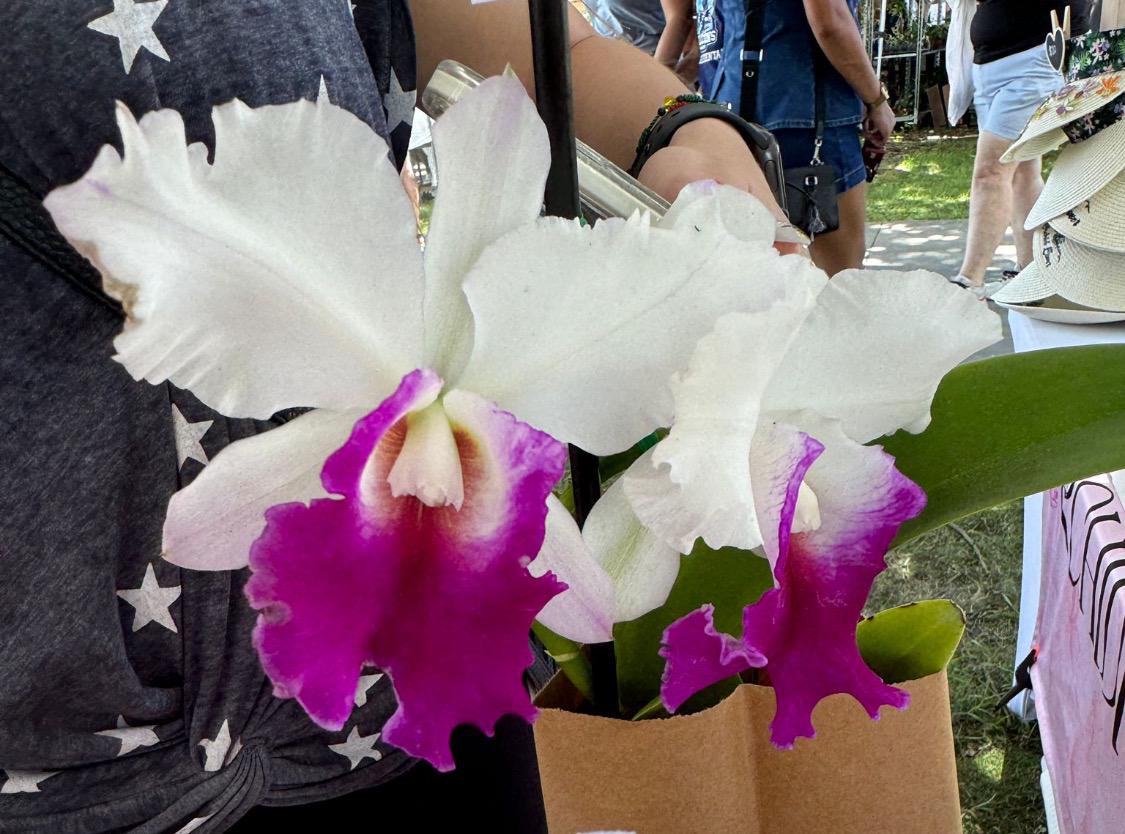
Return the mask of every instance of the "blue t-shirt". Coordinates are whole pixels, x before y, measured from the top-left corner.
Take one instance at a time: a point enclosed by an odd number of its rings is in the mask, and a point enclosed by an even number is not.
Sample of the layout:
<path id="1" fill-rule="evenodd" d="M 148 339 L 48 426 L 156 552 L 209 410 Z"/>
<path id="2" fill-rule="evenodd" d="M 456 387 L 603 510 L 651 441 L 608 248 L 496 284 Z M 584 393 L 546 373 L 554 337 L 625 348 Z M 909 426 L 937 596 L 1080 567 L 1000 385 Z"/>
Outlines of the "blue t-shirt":
<path id="1" fill-rule="evenodd" d="M 782 128 L 813 128 L 815 124 L 815 39 L 806 16 L 802 0 L 763 0 L 762 59 L 755 112 L 741 114 L 771 130 Z M 742 53 L 745 42 L 746 0 L 696 0 L 697 28 L 700 47 L 699 78 L 702 92 L 706 97 L 731 104 L 737 110 L 741 109 Z M 825 62 L 822 74 L 826 100 L 826 127 L 856 125 L 862 121 L 863 107 L 859 96 L 836 70 Z M 859 0 L 848 0 L 849 8 L 856 15 Z"/>

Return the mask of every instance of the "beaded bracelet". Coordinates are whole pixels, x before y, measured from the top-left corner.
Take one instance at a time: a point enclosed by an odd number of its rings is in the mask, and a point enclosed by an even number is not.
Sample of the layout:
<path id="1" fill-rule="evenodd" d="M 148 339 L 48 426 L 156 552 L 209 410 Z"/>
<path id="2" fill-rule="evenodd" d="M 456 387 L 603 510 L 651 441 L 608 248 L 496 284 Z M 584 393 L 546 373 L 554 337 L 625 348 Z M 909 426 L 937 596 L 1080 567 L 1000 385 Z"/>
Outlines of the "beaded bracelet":
<path id="1" fill-rule="evenodd" d="M 666 97 L 656 115 L 642 132 L 637 144 L 635 153 L 639 156 L 657 124 L 666 115 L 688 104 L 695 103 L 720 104 L 709 100 L 697 94 L 683 94 L 673 97 Z"/>

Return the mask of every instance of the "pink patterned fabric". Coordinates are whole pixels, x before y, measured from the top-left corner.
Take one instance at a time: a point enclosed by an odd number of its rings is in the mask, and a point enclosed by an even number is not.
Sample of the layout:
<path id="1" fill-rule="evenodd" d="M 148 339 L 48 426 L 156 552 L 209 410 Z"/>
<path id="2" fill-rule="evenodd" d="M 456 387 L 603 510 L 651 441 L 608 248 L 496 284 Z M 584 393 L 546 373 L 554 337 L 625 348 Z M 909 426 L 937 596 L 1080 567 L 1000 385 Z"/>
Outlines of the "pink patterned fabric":
<path id="1" fill-rule="evenodd" d="M 1096 834 L 1121 831 L 1125 814 L 1125 721 L 1125 509 L 1110 477 L 1103 474 L 1047 493 L 1043 511 L 1043 561 L 1036 640 L 1038 657 L 1031 671 L 1046 761 L 1052 782 L 1061 834 Z"/>

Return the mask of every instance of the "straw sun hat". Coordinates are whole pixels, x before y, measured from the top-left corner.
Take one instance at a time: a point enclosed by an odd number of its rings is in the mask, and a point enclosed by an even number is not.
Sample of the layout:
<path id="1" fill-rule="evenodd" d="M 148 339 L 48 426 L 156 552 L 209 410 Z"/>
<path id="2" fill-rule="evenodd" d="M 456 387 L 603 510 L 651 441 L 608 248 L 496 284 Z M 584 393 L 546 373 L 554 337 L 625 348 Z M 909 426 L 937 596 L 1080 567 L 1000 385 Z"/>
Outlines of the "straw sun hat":
<path id="1" fill-rule="evenodd" d="M 1022 161 L 1038 157 L 1070 141 L 1076 145 L 1121 120 L 1125 111 L 1125 28 L 1101 32 L 1092 32 L 1067 40 L 1067 69 L 1063 85 L 1038 107 L 1021 135 L 1002 157 L 1003 162 Z"/>
<path id="2" fill-rule="evenodd" d="M 1033 229 L 1064 215 L 1092 198 L 1102 190 L 1118 180 L 1125 169 L 1125 120 L 1114 124 L 1084 141 L 1064 147 L 1058 157 L 1040 196 L 1030 212 L 1026 224 L 1027 229 Z M 1117 185 L 1114 199 L 1122 199 L 1122 188 Z M 1118 225 L 1118 236 L 1125 236 L 1125 226 Z M 1076 239 L 1087 240 L 1079 235 L 1071 235 Z"/>
<path id="3" fill-rule="evenodd" d="M 1107 185 L 1101 188 L 1070 210 L 1049 220 L 1048 225 L 1074 243 L 1106 252 L 1125 253 L 1125 173 L 1119 173 Z M 1125 257 L 1120 260 L 1125 265 Z"/>
<path id="4" fill-rule="evenodd" d="M 1034 261 L 1009 283 L 992 297 L 995 302 L 1041 318 L 1057 321 L 1108 321 L 1125 320 L 1125 255 L 1085 245 L 1070 238 L 1047 223 L 1035 230 L 1033 247 Z M 1050 311 L 1071 310 L 1071 315 L 1064 317 Z"/>

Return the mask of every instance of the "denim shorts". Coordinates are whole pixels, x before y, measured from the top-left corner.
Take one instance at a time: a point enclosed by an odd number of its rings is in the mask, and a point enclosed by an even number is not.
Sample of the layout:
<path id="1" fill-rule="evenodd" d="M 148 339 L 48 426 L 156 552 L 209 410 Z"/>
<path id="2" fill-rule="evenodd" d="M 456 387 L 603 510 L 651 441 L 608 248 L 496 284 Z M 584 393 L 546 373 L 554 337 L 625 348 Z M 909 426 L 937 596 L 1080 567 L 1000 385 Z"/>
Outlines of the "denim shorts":
<path id="1" fill-rule="evenodd" d="M 836 184 L 838 193 L 844 193 L 866 181 L 866 172 L 863 160 L 859 125 L 854 125 L 826 128 L 820 155 L 822 161 L 833 166 L 837 173 Z M 807 167 L 813 157 L 816 132 L 814 128 L 781 128 L 772 131 L 780 147 L 785 168 Z"/>
<path id="2" fill-rule="evenodd" d="M 984 64 L 973 64 L 972 77 L 974 88 L 974 104 L 980 129 L 1011 141 L 1017 139 L 1040 104 L 1063 85 L 1062 75 L 1051 66 L 1044 47 L 1039 45 L 1030 49 Z"/>

